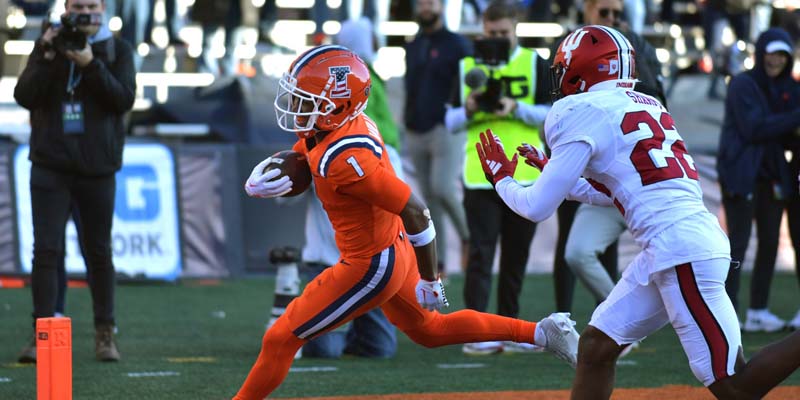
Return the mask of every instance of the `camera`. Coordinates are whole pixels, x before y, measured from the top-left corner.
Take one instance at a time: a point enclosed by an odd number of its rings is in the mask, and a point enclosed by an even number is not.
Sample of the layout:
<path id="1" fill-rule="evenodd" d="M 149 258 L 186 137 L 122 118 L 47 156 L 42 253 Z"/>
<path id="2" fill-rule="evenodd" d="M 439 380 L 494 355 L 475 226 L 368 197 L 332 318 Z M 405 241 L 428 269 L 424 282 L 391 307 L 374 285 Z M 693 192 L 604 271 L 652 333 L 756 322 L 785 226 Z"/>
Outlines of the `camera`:
<path id="1" fill-rule="evenodd" d="M 487 76 L 483 69 L 476 67 L 469 71 L 465 77 L 465 84 L 469 87 L 474 90 L 484 87 L 484 91 L 476 99 L 480 111 L 489 112 L 493 112 L 502 108 L 500 99 L 504 94 L 504 86 L 502 80 L 494 77 L 495 69 L 502 67 L 508 63 L 510 54 L 510 41 L 505 38 L 483 38 L 474 41 L 475 59 L 477 64 L 488 67 L 489 75 Z"/>
<path id="2" fill-rule="evenodd" d="M 62 53 L 68 50 L 81 50 L 86 47 L 87 37 L 80 27 L 91 25 L 95 22 L 92 14 L 82 14 L 68 13 L 61 16 L 60 21 L 61 28 L 58 34 L 53 40 L 53 47 L 57 52 Z"/>

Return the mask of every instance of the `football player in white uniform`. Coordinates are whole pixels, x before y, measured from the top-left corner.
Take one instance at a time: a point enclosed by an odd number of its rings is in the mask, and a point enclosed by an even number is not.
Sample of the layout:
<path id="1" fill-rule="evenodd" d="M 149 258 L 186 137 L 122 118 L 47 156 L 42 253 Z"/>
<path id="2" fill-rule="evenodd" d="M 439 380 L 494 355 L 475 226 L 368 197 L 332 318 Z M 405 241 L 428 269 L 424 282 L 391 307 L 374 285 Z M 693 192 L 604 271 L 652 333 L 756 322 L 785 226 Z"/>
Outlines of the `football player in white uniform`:
<path id="1" fill-rule="evenodd" d="M 617 207 L 643 251 L 632 262 L 607 298 L 595 311 L 580 340 L 577 370 L 572 393 L 572 399 L 608 399 L 613 389 L 616 358 L 625 347 L 671 323 L 679 337 L 695 376 L 718 398 L 729 399 L 760 398 L 800 366 L 800 333 L 795 333 L 781 342 L 767 346 L 746 362 L 742 354 L 739 321 L 724 286 L 730 263 L 729 241 L 715 217 L 704 206 L 696 168 L 668 111 L 654 98 L 634 91 L 635 78 L 634 51 L 624 36 L 613 29 L 601 26 L 589 26 L 578 29 L 561 42 L 552 66 L 554 94 L 565 96 L 554 104 L 545 121 L 545 140 L 553 152 L 550 160 L 539 150 L 523 143 L 509 161 L 501 142 L 489 131 L 481 135 L 481 143 L 476 144 L 486 174 L 505 203 L 517 213 L 539 223 L 551 215 L 564 199 Z M 534 186 L 522 187 L 512 178 L 520 155 L 531 165 L 544 170 Z"/>

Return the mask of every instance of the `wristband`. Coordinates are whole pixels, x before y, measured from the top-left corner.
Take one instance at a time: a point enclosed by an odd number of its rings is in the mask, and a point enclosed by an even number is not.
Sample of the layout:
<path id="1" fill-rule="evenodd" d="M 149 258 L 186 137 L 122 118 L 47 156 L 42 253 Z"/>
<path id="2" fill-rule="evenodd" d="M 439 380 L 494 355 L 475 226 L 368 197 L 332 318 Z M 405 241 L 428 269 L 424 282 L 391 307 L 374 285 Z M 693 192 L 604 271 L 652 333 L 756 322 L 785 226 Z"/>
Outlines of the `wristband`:
<path id="1" fill-rule="evenodd" d="M 420 247 L 425 246 L 429 244 L 435 239 L 436 233 L 433 222 L 429 221 L 428 227 L 422 231 L 416 234 L 412 234 L 408 233 L 409 240 L 413 247 Z"/>

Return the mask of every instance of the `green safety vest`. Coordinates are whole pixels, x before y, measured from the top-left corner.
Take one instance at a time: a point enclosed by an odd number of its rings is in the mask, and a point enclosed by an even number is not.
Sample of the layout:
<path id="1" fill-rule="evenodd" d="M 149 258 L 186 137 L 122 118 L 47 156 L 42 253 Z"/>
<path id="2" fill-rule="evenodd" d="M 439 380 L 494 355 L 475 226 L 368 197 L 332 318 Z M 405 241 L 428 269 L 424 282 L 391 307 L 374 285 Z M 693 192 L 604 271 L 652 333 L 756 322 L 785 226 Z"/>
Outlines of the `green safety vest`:
<path id="1" fill-rule="evenodd" d="M 492 185 L 486 179 L 475 146 L 480 140 L 479 133 L 490 128 L 503 142 L 507 156 L 511 159 L 516 152 L 516 147 L 524 142 L 542 148 L 538 128 L 526 124 L 512 115 L 505 117 L 498 117 L 491 113 L 475 112 L 467 125 L 466 155 L 463 175 L 465 187 L 472 189 L 491 189 Z M 508 64 L 490 73 L 487 66 L 478 65 L 487 75 L 503 81 L 504 95 L 520 102 L 533 105 L 536 88 L 536 69 L 537 55 L 531 50 L 519 46 L 510 59 Z M 538 178 L 540 171 L 521 162 L 513 176 L 522 185 L 531 185 Z M 464 105 L 471 89 L 463 83 L 466 73 L 476 66 L 474 57 L 466 57 L 460 61 L 461 87 L 461 101 Z"/>

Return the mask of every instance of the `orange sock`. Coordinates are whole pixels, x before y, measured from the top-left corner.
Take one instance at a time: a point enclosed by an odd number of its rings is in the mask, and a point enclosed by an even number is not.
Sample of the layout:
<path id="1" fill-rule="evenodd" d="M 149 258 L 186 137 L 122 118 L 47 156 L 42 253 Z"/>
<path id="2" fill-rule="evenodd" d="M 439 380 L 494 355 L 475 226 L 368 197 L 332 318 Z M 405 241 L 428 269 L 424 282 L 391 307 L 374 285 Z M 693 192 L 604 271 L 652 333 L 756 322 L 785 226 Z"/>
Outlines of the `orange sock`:
<path id="1" fill-rule="evenodd" d="M 415 342 L 427 347 L 435 347 L 452 344 L 491 341 L 503 341 L 507 340 L 516 342 L 533 343 L 536 323 L 492 314 L 478 312 L 473 310 L 462 310 L 449 314 L 441 314 L 437 313 L 424 326 L 404 332 Z"/>
<path id="2" fill-rule="evenodd" d="M 263 399 L 278 387 L 285 378 L 294 359 L 295 353 L 306 342 L 295 336 L 287 326 L 286 318 L 279 318 L 273 326 L 265 333 L 262 343 L 262 348 L 255 363 L 251 369 L 244 383 L 233 400 Z"/>

